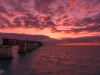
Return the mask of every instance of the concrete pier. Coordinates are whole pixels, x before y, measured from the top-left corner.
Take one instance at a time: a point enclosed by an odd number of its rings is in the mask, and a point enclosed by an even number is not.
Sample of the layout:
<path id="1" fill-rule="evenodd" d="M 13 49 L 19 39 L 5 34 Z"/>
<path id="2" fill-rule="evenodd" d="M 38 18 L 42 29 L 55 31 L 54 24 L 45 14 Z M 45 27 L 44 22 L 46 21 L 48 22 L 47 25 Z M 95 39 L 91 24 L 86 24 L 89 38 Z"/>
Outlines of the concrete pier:
<path id="1" fill-rule="evenodd" d="M 5 58 L 9 59 L 7 58 L 13 58 L 12 51 L 12 47 L 10 46 L 0 46 L 0 59 L 7 59 Z"/>
<path id="2" fill-rule="evenodd" d="M 26 47 L 19 46 L 18 51 L 18 53 L 26 53 L 27 52 L 25 48 Z"/>
<path id="3" fill-rule="evenodd" d="M 22 42 L 22 44 L 20 44 L 18 49 L 18 53 L 23 53 L 27 52 L 27 43 L 26 42 Z"/>

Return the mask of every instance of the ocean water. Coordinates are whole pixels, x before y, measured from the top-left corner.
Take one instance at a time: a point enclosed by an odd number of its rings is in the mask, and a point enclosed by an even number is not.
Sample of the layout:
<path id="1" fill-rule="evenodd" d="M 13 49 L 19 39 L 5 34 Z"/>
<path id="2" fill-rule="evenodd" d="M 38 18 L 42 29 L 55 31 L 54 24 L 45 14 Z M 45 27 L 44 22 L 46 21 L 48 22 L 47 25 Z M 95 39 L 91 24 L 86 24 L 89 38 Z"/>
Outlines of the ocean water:
<path id="1" fill-rule="evenodd" d="M 0 70 L 4 71 L 3 75 L 100 75 L 100 47 L 92 46 L 94 47 L 90 46 L 91 47 L 87 46 L 88 47 L 84 46 L 83 47 L 81 46 L 77 47 L 73 46 L 68 47 L 66 46 L 42 46 L 42 47 L 35 50 L 30 51 L 24 54 L 18 54 L 16 48 L 13 50 L 13 54 L 14 58 L 11 60 L 0 60 Z"/>

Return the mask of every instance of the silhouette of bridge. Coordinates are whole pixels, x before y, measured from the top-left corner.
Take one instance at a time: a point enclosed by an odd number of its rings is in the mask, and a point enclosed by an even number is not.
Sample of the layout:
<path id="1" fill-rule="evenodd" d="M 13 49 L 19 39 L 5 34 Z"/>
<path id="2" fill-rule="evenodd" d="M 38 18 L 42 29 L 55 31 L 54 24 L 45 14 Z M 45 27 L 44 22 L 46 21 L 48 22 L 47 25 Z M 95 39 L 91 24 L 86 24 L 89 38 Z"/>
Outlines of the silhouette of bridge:
<path id="1" fill-rule="evenodd" d="M 13 46 L 17 45 L 18 47 L 18 53 L 23 53 L 24 51 L 24 53 L 30 50 L 31 50 L 41 47 L 43 44 L 39 41 L 26 40 L 12 39 L 6 38 L 2 38 L 2 40 L 0 48 L 0 58 L 13 58 L 12 53 L 12 46 Z"/>

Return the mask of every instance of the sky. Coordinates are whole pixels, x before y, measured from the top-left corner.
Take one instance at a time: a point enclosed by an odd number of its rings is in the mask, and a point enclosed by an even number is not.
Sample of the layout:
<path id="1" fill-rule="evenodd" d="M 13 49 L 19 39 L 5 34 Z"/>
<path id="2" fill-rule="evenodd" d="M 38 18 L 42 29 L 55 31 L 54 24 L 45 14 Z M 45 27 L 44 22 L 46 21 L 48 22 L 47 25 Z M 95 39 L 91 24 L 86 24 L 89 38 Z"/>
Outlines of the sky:
<path id="1" fill-rule="evenodd" d="M 54 42 L 54 40 L 62 42 L 87 42 L 87 40 L 89 40 L 88 42 L 100 42 L 100 40 L 97 39 L 100 38 L 100 0 L 0 0 L 0 33 L 12 33 L 16 34 L 28 35 L 39 36 L 40 38 L 43 37 L 43 39 L 42 40 L 46 41 L 50 41 Z M 82 39 L 79 41 L 77 40 Z M 45 35 L 46 38 L 44 38 Z M 20 36 L 22 35 L 18 35 Z"/>

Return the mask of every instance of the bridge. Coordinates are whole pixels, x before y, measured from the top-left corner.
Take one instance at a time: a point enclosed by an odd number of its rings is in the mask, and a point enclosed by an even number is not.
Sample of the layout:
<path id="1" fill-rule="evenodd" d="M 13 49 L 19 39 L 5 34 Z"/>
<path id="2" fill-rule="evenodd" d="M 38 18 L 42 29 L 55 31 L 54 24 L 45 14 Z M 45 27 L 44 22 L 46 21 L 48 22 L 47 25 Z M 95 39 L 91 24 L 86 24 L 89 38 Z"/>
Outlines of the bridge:
<path id="1" fill-rule="evenodd" d="M 0 49 L 0 58 L 13 58 L 12 51 L 12 46 L 16 46 L 17 44 L 18 48 L 18 53 L 24 53 L 30 50 L 31 50 L 41 47 L 43 45 L 40 41 L 26 40 L 12 39 L 6 38 L 2 38 L 1 42 L 2 40 L 1 44 Z"/>

